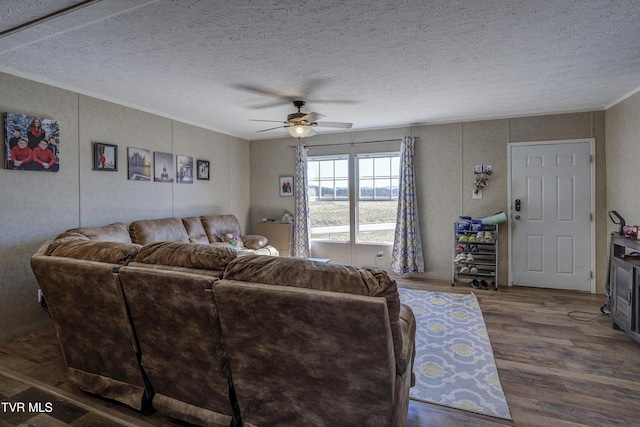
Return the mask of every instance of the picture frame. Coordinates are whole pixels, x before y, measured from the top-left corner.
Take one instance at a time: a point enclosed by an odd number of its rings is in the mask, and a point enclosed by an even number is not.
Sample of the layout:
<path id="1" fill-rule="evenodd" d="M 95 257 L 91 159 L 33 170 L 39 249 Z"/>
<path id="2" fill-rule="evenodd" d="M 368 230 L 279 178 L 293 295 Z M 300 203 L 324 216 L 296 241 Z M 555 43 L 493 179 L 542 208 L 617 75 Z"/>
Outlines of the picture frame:
<path id="1" fill-rule="evenodd" d="M 24 170 L 50 172 L 58 172 L 60 165 L 60 129 L 58 121 L 52 119 L 7 112 L 4 114 L 5 124 L 5 168 L 9 170 Z"/>
<path id="2" fill-rule="evenodd" d="M 279 191 L 281 197 L 293 197 L 293 186 L 294 180 L 293 176 L 281 176 L 279 179 Z"/>
<path id="3" fill-rule="evenodd" d="M 151 154 L 150 150 L 131 147 L 127 147 L 128 155 L 128 179 L 136 181 L 151 181 Z"/>
<path id="4" fill-rule="evenodd" d="M 154 181 L 157 182 L 174 183 L 174 164 L 173 157 L 172 153 L 160 152 L 154 152 Z"/>
<path id="5" fill-rule="evenodd" d="M 176 182 L 182 184 L 193 184 L 193 157 L 181 155 L 176 155 Z"/>
<path id="6" fill-rule="evenodd" d="M 199 159 L 196 161 L 197 165 L 197 179 L 200 180 L 210 180 L 210 162 L 205 160 L 199 160 Z"/>
<path id="7" fill-rule="evenodd" d="M 94 157 L 93 170 L 107 172 L 118 172 L 118 146 L 114 144 L 110 144 L 98 142 L 94 142 Z"/>

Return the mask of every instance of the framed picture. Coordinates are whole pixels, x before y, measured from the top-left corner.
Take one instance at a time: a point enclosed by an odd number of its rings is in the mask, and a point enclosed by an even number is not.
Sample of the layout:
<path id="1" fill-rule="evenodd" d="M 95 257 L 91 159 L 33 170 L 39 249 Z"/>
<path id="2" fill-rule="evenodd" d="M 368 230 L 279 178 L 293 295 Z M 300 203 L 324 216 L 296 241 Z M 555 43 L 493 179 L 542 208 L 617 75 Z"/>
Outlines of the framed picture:
<path id="1" fill-rule="evenodd" d="M 197 179 L 200 180 L 209 180 L 210 178 L 210 162 L 205 160 L 197 160 Z"/>
<path id="2" fill-rule="evenodd" d="M 176 155 L 177 171 L 177 183 L 189 184 L 193 184 L 193 158 L 188 156 Z"/>
<path id="3" fill-rule="evenodd" d="M 59 123 L 55 120 L 7 112 L 5 116 L 5 168 L 12 170 L 27 170 L 53 172 L 58 172 L 60 163 L 59 144 Z"/>
<path id="4" fill-rule="evenodd" d="M 292 197 L 293 195 L 293 176 L 281 176 L 279 179 L 280 196 L 283 197 Z"/>
<path id="5" fill-rule="evenodd" d="M 128 179 L 138 181 L 150 181 L 151 177 L 151 154 L 150 150 L 128 147 Z"/>
<path id="6" fill-rule="evenodd" d="M 117 145 L 95 142 L 94 145 L 94 165 L 93 170 L 102 171 L 118 171 L 118 162 Z"/>
<path id="7" fill-rule="evenodd" d="M 174 182 L 174 168 L 173 155 L 170 153 L 158 152 L 154 152 L 154 182 Z"/>

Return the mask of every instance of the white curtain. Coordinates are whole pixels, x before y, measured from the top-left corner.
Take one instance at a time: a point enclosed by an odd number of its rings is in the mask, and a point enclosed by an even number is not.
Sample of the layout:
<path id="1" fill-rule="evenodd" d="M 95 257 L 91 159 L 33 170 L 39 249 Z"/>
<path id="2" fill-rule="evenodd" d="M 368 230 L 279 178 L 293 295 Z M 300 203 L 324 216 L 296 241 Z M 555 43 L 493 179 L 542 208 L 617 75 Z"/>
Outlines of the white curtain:
<path id="1" fill-rule="evenodd" d="M 419 224 L 418 207 L 414 169 L 414 146 L 417 138 L 406 136 L 402 140 L 397 219 L 392 256 L 391 270 L 398 274 L 412 274 L 424 272 L 424 259 Z"/>
<path id="2" fill-rule="evenodd" d="M 309 236 L 310 228 L 307 171 L 307 162 L 306 149 L 304 145 L 299 143 L 296 147 L 296 169 L 294 181 L 295 211 L 293 229 L 293 257 L 307 258 L 310 257 L 310 249 Z"/>

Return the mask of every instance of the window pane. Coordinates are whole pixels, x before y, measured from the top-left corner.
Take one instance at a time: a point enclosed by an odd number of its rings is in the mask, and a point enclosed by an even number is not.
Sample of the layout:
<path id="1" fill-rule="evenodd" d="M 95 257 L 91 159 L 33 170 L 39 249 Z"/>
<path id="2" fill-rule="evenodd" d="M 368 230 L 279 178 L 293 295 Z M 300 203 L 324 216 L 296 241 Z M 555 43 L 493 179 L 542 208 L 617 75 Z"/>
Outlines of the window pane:
<path id="1" fill-rule="evenodd" d="M 334 163 L 333 159 L 328 161 L 319 161 L 320 177 L 321 179 L 332 178 L 334 177 Z"/>
<path id="2" fill-rule="evenodd" d="M 307 173 L 308 181 L 310 182 L 319 178 L 318 162 L 316 161 L 308 161 L 307 166 Z"/>
<path id="3" fill-rule="evenodd" d="M 348 179 L 348 159 L 342 159 L 338 160 L 335 160 L 335 178 L 336 178 Z"/>
<path id="4" fill-rule="evenodd" d="M 346 241 L 350 241 L 349 200 L 343 201 L 310 201 L 310 215 L 311 239 L 320 239 Z"/>
<path id="5" fill-rule="evenodd" d="M 323 199 L 334 199 L 335 192 L 334 185 L 334 181 L 330 180 L 332 181 L 320 181 L 320 197 Z"/>
<path id="6" fill-rule="evenodd" d="M 364 179 L 373 177 L 373 158 L 358 158 L 358 164 L 359 176 L 361 180 Z"/>
<path id="7" fill-rule="evenodd" d="M 367 180 L 361 180 L 360 183 L 360 188 L 359 195 L 360 193 L 360 198 L 368 199 L 372 199 L 373 197 L 373 192 L 374 182 L 371 178 Z"/>
<path id="8" fill-rule="evenodd" d="M 391 158 L 391 170 L 392 176 L 397 177 L 399 176 L 400 166 L 400 158 L 401 157 L 397 156 Z"/>
<path id="9" fill-rule="evenodd" d="M 375 179 L 375 199 L 391 199 L 391 182 L 389 178 L 385 178 L 383 179 Z"/>
<path id="10" fill-rule="evenodd" d="M 398 188 L 399 157 L 395 155 L 377 156 L 359 159 L 359 175 L 358 226 L 357 242 L 393 243 L 395 231 L 397 204 Z"/>
<path id="11" fill-rule="evenodd" d="M 393 243 L 395 231 L 397 206 L 397 200 L 364 201 L 359 201 L 359 227 L 358 242 L 365 242 Z"/>
<path id="12" fill-rule="evenodd" d="M 318 197 L 319 197 L 319 181 L 315 180 L 309 180 L 308 185 L 308 195 L 310 199 L 314 199 Z"/>
<path id="13" fill-rule="evenodd" d="M 390 164 L 390 157 L 385 157 L 383 158 L 375 158 L 374 163 L 375 175 L 379 177 L 382 176 L 390 176 L 391 171 Z"/>
<path id="14" fill-rule="evenodd" d="M 348 199 L 349 195 L 348 191 L 348 187 L 349 183 L 348 180 L 336 180 L 335 183 L 336 192 L 335 193 L 335 198 L 340 199 Z"/>

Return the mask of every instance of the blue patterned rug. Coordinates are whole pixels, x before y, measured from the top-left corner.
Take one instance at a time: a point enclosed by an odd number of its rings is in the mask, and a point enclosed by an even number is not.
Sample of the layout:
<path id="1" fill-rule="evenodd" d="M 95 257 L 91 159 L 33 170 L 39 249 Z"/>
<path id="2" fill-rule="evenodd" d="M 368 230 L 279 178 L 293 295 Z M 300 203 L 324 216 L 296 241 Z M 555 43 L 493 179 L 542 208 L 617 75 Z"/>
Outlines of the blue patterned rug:
<path id="1" fill-rule="evenodd" d="M 402 301 L 413 309 L 417 321 L 416 342 L 416 358 L 414 366 L 416 384 L 410 391 L 410 399 L 437 404 L 504 419 L 511 420 L 511 414 L 499 379 L 491 345 L 481 311 L 475 295 L 399 289 Z"/>

